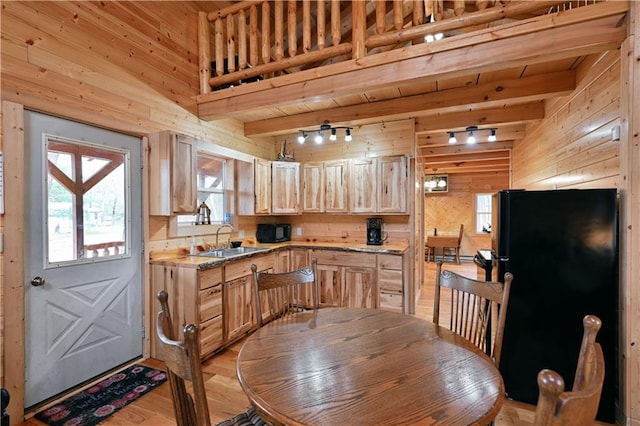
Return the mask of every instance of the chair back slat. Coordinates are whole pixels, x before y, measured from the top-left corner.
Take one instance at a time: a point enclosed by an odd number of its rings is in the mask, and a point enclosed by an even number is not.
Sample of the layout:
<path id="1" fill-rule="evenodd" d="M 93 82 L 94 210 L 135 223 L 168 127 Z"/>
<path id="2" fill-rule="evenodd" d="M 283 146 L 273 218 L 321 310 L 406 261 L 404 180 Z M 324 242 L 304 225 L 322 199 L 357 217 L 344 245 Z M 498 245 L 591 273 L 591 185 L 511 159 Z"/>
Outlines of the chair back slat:
<path id="1" fill-rule="evenodd" d="M 442 312 L 443 315 L 448 314 L 448 328 L 462 336 L 487 353 L 498 367 L 500 360 L 503 334 L 509 295 L 513 275 L 509 273 L 505 274 L 505 282 L 490 282 L 471 279 L 447 270 L 442 270 L 442 262 L 438 262 L 436 270 L 436 279 L 433 318 L 434 324 L 440 324 L 440 307 L 444 300 L 449 299 L 449 312 Z"/>
<path id="2" fill-rule="evenodd" d="M 564 380 L 557 372 L 547 369 L 540 371 L 537 378 L 539 389 L 539 395 L 534 424 L 536 426 L 555 426 L 559 425 L 574 426 L 590 424 L 594 424 L 597 413 L 605 375 L 605 369 L 604 358 L 601 346 L 594 340 L 602 324 L 598 317 L 591 315 L 586 315 L 583 320 L 584 332 L 577 364 L 573 388 L 569 393 L 564 391 Z"/>
<path id="3" fill-rule="evenodd" d="M 319 305 L 319 292 L 316 274 L 317 259 L 313 258 L 311 267 L 304 267 L 295 271 L 279 273 L 258 272 L 255 264 L 250 267 L 253 274 L 255 306 L 256 316 L 259 328 L 268 321 L 305 309 L 317 309 Z"/>

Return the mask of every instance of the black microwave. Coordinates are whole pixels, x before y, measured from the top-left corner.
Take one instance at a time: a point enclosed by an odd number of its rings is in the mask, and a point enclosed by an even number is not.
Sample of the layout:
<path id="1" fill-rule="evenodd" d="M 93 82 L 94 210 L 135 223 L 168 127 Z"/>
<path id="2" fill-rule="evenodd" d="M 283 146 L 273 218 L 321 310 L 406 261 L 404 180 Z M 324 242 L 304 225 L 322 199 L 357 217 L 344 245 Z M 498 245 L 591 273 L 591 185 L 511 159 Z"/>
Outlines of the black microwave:
<path id="1" fill-rule="evenodd" d="M 279 242 L 290 241 L 291 237 L 291 224 L 258 224 L 256 236 L 257 241 L 261 243 L 275 243 Z"/>

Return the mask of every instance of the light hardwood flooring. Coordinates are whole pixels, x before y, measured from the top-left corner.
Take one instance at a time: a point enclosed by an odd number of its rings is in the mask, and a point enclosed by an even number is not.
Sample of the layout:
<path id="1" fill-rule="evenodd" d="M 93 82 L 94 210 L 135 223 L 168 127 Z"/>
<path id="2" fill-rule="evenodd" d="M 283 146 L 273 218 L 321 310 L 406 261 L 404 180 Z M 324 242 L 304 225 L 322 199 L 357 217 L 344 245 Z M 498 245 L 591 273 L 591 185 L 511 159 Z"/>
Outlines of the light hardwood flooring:
<path id="1" fill-rule="evenodd" d="M 237 354 L 242 344 L 241 341 L 204 362 L 203 367 L 206 383 L 206 388 L 211 418 L 213 424 L 240 412 L 250 405 L 240 387 L 235 374 L 235 365 Z M 117 412 L 106 420 L 102 425 L 145 425 L 162 426 L 175 424 L 168 382 L 164 384 Z M 495 426 L 521 426 L 532 425 L 535 406 L 507 400 L 495 421 Z M 417 308 L 417 316 L 431 321 L 433 309 L 433 297 L 435 270 L 435 262 L 425 262 L 425 282 Z M 472 262 L 463 262 L 459 265 L 446 263 L 445 268 L 470 277 L 477 277 L 477 266 Z M 155 368 L 163 369 L 162 362 L 152 359 L 143 363 Z M 23 423 L 23 425 L 43 425 L 37 420 L 32 418 Z"/>

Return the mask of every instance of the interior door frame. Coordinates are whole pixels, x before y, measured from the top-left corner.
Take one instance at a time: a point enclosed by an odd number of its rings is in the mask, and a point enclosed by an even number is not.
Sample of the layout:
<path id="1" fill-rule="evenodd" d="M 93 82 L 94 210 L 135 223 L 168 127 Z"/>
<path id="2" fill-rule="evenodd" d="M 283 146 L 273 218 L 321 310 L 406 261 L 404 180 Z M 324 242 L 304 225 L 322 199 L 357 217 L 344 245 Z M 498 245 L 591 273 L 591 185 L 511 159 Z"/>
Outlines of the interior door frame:
<path id="1" fill-rule="evenodd" d="M 23 233 L 25 225 L 24 214 L 25 169 L 24 164 L 25 153 L 24 126 L 24 105 L 2 100 L 2 141 L 0 149 L 4 154 L 4 184 L 5 214 L 0 216 L 0 233 L 4 234 L 4 253 L 0 252 L 0 257 L 3 261 L 2 270 L 4 274 L 3 284 L 4 290 L 0 315 L 4 320 L 4 333 L 0 342 L 0 355 L 4 354 L 4 371 L 0 371 L 0 377 L 4 377 L 4 386 L 9 392 L 11 397 L 7 412 L 15 419 L 24 420 L 25 362 L 25 304 L 24 290 L 25 276 L 24 239 Z M 142 278 L 143 318 L 143 325 L 146 331 L 144 336 L 142 358 L 146 360 L 149 356 L 151 326 L 150 309 L 152 298 L 149 282 L 149 254 L 147 249 L 149 240 L 148 223 L 148 173 L 143 169 L 142 176 L 142 223 L 143 255 L 141 269 Z M 148 148 L 148 138 L 142 137 L 142 163 L 146 168 Z M 97 379 L 84 387 L 88 387 L 100 379 Z M 3 302 L 11 299 L 11 304 Z"/>

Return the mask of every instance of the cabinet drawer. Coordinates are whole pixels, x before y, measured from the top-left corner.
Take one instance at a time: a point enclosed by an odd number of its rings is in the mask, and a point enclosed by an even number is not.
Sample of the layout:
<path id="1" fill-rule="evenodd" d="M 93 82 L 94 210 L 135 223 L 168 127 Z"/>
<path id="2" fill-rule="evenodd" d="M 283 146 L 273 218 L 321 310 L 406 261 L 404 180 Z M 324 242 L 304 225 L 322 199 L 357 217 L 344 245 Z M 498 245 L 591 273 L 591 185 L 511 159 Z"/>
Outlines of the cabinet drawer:
<path id="1" fill-rule="evenodd" d="M 198 272 L 199 284 L 199 289 L 202 290 L 217 285 L 222 284 L 222 267 L 218 266 L 210 269 L 202 270 Z"/>
<path id="2" fill-rule="evenodd" d="M 391 269 L 402 270 L 402 263 L 403 258 L 401 255 L 379 254 L 378 257 L 378 267 L 385 269 Z"/>
<path id="3" fill-rule="evenodd" d="M 327 265 L 348 266 L 352 266 L 356 267 L 361 266 L 371 266 L 375 265 L 376 259 L 376 254 L 370 253 L 347 252 L 330 250 L 311 250 L 310 258 L 316 257 L 319 264 Z"/>
<path id="4" fill-rule="evenodd" d="M 200 322 L 206 321 L 214 317 L 222 314 L 222 285 L 218 285 L 199 292 L 200 302 Z"/>
<path id="5" fill-rule="evenodd" d="M 392 293 L 380 292 L 379 297 L 379 308 L 383 310 L 391 311 L 396 312 L 403 313 L 403 294 Z"/>
<path id="6" fill-rule="evenodd" d="M 246 259 L 235 261 L 231 261 L 225 264 L 225 282 L 229 282 L 241 277 L 245 277 L 251 275 L 251 265 L 255 263 L 257 266 L 258 271 L 262 271 L 272 269 L 275 264 L 275 254 L 272 253 L 267 255 L 253 257 Z"/>
<path id="7" fill-rule="evenodd" d="M 399 294 L 403 294 L 403 275 L 402 270 L 398 270 L 380 269 L 378 272 L 378 279 L 380 292 L 385 292 Z"/>
<path id="8" fill-rule="evenodd" d="M 222 346 L 223 338 L 222 316 L 220 315 L 200 324 L 200 347 L 201 357 L 202 357 L 216 350 Z"/>

